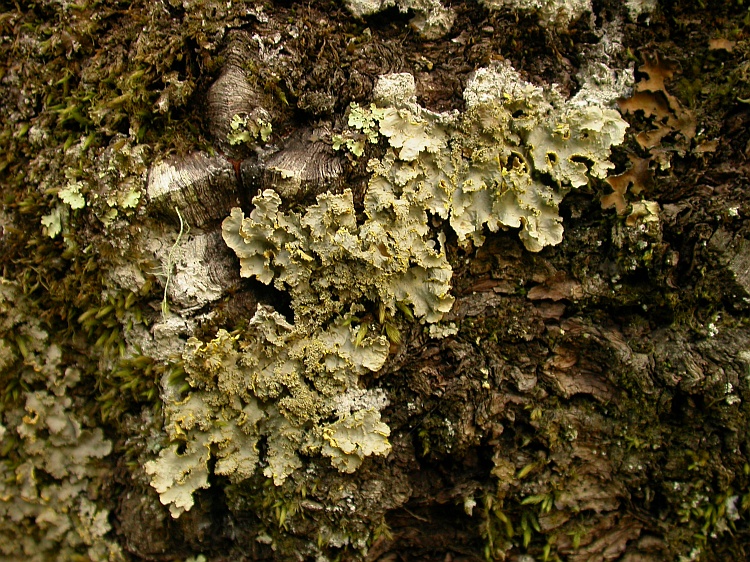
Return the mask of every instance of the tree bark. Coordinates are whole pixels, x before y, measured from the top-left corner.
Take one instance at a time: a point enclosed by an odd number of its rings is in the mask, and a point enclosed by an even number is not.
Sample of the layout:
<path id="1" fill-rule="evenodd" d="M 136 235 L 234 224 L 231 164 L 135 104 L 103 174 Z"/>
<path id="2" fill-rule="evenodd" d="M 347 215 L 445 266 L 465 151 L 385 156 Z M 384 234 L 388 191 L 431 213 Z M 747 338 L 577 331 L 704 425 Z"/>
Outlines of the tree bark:
<path id="1" fill-rule="evenodd" d="M 74 5 L 47 2 L 9 7 L 0 18 L 3 211 L 0 215 L 0 413 L 0 560 L 441 560 L 745 560 L 750 546 L 750 443 L 748 439 L 750 388 L 750 244 L 748 240 L 750 120 L 750 11 L 740 2 L 664 2 L 639 12 L 639 2 L 597 1 L 563 25 L 538 12 L 465 0 L 448 5 L 405 1 L 358 18 L 343 3 L 104 2 Z M 418 106 L 436 113 L 465 112 L 464 91 L 477 70 L 508 62 L 527 82 L 569 99 L 585 86 L 582 71 L 594 60 L 620 79 L 623 95 L 610 103 L 630 124 L 624 144 L 613 148 L 607 181 L 593 177 L 562 200 L 563 241 L 535 253 L 526 249 L 517 228 L 484 229 L 484 244 L 461 241 L 445 217 L 429 215 L 429 224 L 450 266 L 452 307 L 437 324 L 364 300 L 355 321 L 390 346 L 383 366 L 360 377 L 362 387 L 388 398 L 380 420 L 389 427 L 390 454 L 365 456 L 355 472 L 341 472 L 317 449 L 299 452 L 301 466 L 280 483 L 262 472 L 274 435 L 264 433 L 255 446 L 260 468 L 241 480 L 220 471 L 223 445 L 206 445 L 207 482 L 191 495 L 195 504 L 174 518 L 146 467 L 180 438 L 170 406 L 202 388 L 184 342 L 212 342 L 222 329 L 242 343 L 258 310 L 270 306 L 291 324 L 298 313 L 294 292 L 240 275 L 240 262 L 224 241 L 221 223 L 235 205 L 250 214 L 255 196 L 269 188 L 281 194 L 282 212 L 303 214 L 327 194 L 351 190 L 357 221 L 362 224 L 372 166 L 389 148 L 385 137 L 364 146 L 364 157 L 334 147 L 335 136 L 351 131 L 351 103 L 370 108 L 379 76 L 397 72 L 414 76 Z M 436 29 L 422 22 L 444 8 L 453 19 Z M 190 456 L 184 444 L 174 447 L 179 458 Z"/>

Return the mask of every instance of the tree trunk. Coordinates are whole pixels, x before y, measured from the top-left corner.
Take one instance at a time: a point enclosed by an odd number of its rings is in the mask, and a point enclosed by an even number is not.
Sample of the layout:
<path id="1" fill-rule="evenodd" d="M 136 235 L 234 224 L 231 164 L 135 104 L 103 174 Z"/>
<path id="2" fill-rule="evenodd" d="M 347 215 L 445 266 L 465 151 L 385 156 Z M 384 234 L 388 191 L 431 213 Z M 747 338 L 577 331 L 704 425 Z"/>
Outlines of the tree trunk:
<path id="1" fill-rule="evenodd" d="M 684 1 L 466 1 L 411 0 L 296 3 L 136 2 L 129 3 L 17 4 L 0 15 L 3 210 L 0 214 L 0 473 L 0 560 L 570 560 L 745 560 L 749 549 L 750 245 L 748 241 L 750 126 L 750 13 L 740 0 L 724 0 L 707 7 Z"/>

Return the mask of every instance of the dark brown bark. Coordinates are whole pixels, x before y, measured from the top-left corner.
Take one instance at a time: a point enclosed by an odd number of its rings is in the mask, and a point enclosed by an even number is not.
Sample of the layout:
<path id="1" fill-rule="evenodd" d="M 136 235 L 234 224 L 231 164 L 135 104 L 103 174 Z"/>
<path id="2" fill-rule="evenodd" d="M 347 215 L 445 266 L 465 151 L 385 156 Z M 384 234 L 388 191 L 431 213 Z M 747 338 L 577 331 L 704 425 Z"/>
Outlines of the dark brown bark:
<path id="1" fill-rule="evenodd" d="M 18 302 L 3 308 L 2 416 L 8 434 L 0 444 L 4 478 L 19 483 L 25 448 L 13 429 L 21 424 L 27 393 L 51 388 L 34 347 L 26 353 L 25 327 L 38 325 L 47 335 L 44 345 L 62 350 L 57 373 L 80 372 L 81 382 L 65 390 L 82 427 L 102 427 L 114 449 L 87 472 L 86 498 L 108 514 L 112 529 L 101 539 L 130 560 L 175 560 L 203 553 L 207 560 L 437 560 L 673 560 L 745 560 L 750 543 L 750 445 L 748 438 L 750 387 L 750 243 L 748 239 L 750 115 L 750 11 L 740 2 L 725 0 L 707 8 L 692 2 L 662 2 L 655 11 L 631 22 L 619 2 L 599 1 L 566 31 L 543 28 L 534 16 L 489 10 L 472 1 L 454 3 L 456 21 L 447 36 L 427 42 L 407 27 L 410 16 L 393 8 L 357 21 L 339 4 L 281 2 L 255 6 L 134 3 L 71 7 L 48 3 L 11 7 L 0 18 L 2 37 L 0 171 L 4 194 L 0 259 Z M 387 392 L 390 403 L 384 413 L 393 449 L 387 458 L 369 457 L 355 474 L 339 473 L 325 458 L 305 458 L 306 466 L 278 488 L 260 474 L 235 485 L 212 474 L 209 489 L 197 492 L 195 507 L 173 520 L 142 469 L 166 441 L 159 391 L 163 377 L 185 378 L 178 358 L 133 351 L 127 330 L 149 331 L 160 322 L 166 254 L 147 240 L 156 231 L 164 245 L 174 242 L 180 220 L 187 219 L 191 240 L 207 236 L 198 282 L 218 287 L 218 298 L 168 295 L 190 326 L 159 337 L 211 339 L 219 328 L 242 331 L 260 301 L 291 315 L 287 296 L 256 281 L 240 280 L 233 253 L 219 242 L 220 221 L 234 203 L 247 207 L 258 189 L 279 188 L 289 209 L 302 209 L 324 190 L 351 187 L 360 206 L 367 181 L 366 162 L 334 152 L 321 139 L 346 126 L 344 115 L 351 102 L 368 104 L 377 75 L 398 71 L 415 75 L 419 104 L 437 112 L 463 108 L 462 92 L 472 72 L 504 57 L 533 84 L 557 84 L 565 96 L 577 91 L 576 74 L 602 36 L 623 45 L 610 56 L 614 65 L 635 70 L 635 92 L 619 106 L 631 125 L 625 144 L 615 150 L 616 172 L 568 195 L 562 204 L 565 232 L 562 244 L 530 254 L 512 230 L 489 234 L 480 249 L 447 240 L 455 305 L 443 322 L 456 324 L 457 332 L 438 340 L 417 322 L 402 320 L 385 367 L 366 382 Z M 130 207 L 120 199 L 143 185 L 154 163 L 166 160 L 187 168 L 197 152 L 212 153 L 227 190 L 189 172 L 182 197 L 145 197 Z M 227 114 L 252 113 L 261 104 L 273 120 L 273 135 L 263 150 L 237 149 L 225 143 Z M 56 194 L 73 180 L 85 183 L 86 207 L 67 213 L 65 237 L 50 238 L 40 224 L 61 204 Z M 113 281 L 111 269 L 133 263 L 144 281 L 131 293 Z M 43 537 L 44 526 L 27 519 L 0 523 L 2 538 L 25 532 Z M 220 100 L 237 79 L 257 102 L 243 108 Z M 224 50 L 238 33 L 264 45 L 242 53 Z M 84 557 L 88 547 L 56 539 Z"/>

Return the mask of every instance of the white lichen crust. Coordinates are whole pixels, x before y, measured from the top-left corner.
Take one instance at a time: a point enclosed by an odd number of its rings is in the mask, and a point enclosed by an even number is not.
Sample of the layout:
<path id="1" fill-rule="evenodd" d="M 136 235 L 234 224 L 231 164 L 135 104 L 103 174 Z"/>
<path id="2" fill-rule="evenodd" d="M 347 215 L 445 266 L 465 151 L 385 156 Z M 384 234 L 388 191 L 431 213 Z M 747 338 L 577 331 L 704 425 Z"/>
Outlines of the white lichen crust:
<path id="1" fill-rule="evenodd" d="M 423 38 L 430 40 L 439 38 L 449 32 L 455 19 L 455 15 L 451 9 L 446 7 L 438 0 L 345 0 L 345 5 L 351 14 L 359 18 L 371 15 L 396 5 L 401 12 L 413 11 L 415 15 L 410 22 L 411 26 L 416 29 Z"/>
<path id="2" fill-rule="evenodd" d="M 635 22 L 637 21 L 639 16 L 645 13 L 649 14 L 657 9 L 658 5 L 657 0 L 626 0 L 625 3 L 631 20 Z"/>
<path id="3" fill-rule="evenodd" d="M 555 28 L 566 29 L 571 22 L 576 20 L 585 12 L 590 12 L 592 8 L 591 0 L 478 0 L 489 9 L 511 9 L 536 14 L 543 25 Z"/>
<path id="4" fill-rule="evenodd" d="M 415 15 L 410 22 L 411 26 L 417 30 L 422 37 L 429 40 L 439 38 L 450 31 L 455 19 L 455 15 L 452 10 L 438 0 L 343 0 L 350 13 L 356 17 L 365 17 L 395 6 L 402 12 L 412 11 Z M 559 29 L 567 29 L 570 23 L 581 17 L 584 13 L 592 10 L 591 0 L 478 0 L 490 10 L 500 10 L 504 9 L 524 12 L 536 15 L 543 26 Z M 632 13 L 634 9 L 629 7 Z"/>

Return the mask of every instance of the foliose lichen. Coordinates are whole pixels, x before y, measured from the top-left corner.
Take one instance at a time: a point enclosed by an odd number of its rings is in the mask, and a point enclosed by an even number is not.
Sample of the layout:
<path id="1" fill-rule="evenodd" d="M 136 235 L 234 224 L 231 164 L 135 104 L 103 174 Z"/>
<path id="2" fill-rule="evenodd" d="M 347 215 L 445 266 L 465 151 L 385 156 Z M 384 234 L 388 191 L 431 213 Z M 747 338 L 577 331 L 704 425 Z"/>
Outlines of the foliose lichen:
<path id="1" fill-rule="evenodd" d="M 255 277 L 267 284 L 273 281 L 276 288 L 290 292 L 296 323 L 315 326 L 345 312 L 350 305 L 364 301 L 383 303 L 387 309 L 395 312 L 398 303 L 413 305 L 415 315 L 429 322 L 439 320 L 451 307 L 453 299 L 449 294 L 451 270 L 440 244 L 430 238 L 425 209 L 371 190 L 365 200 L 365 212 L 368 218 L 360 226 L 357 222 L 351 190 L 338 195 L 324 194 L 303 214 L 280 212 L 281 199 L 273 190 L 267 190 L 253 200 L 255 207 L 247 219 L 239 208 L 235 208 L 223 224 L 224 239 L 239 257 L 242 277 Z"/>
<path id="2" fill-rule="evenodd" d="M 385 455 L 390 451 L 388 427 L 380 421 L 380 412 L 387 402 L 378 392 L 368 392 L 358 388 L 358 377 L 381 368 L 388 354 L 388 344 L 383 336 L 365 337 L 356 345 L 357 334 L 351 323 L 352 315 L 346 315 L 329 326 L 309 333 L 292 325 L 269 307 L 261 306 L 242 335 L 220 331 L 212 341 L 204 344 L 195 338 L 190 339 L 183 357 L 191 391 L 183 400 L 176 396 L 167 399 L 166 414 L 171 421 L 166 430 L 175 444 L 161 451 L 159 458 L 147 464 L 146 469 L 164 504 L 168 504 L 174 517 L 192 508 L 194 490 L 208 487 L 209 461 L 213 455 L 216 462 L 214 472 L 237 482 L 249 477 L 262 465 L 264 475 L 280 485 L 292 471 L 303 466 L 299 454 L 323 453 L 340 471 L 353 472 L 367 455 Z M 259 439 L 266 441 L 266 453 L 261 460 L 259 453 Z"/>
<path id="3" fill-rule="evenodd" d="M 98 461 L 110 454 L 112 447 L 100 428 L 88 429 L 79 412 L 80 407 L 70 395 L 80 380 L 82 374 L 75 368 L 62 369 L 62 350 L 50 341 L 40 322 L 32 318 L 16 285 L 0 278 L 0 377 L 8 382 L 10 373 L 16 374 L 21 385 L 8 395 L 6 391 L 0 409 L 0 560 L 59 561 L 73 560 L 84 555 L 93 560 L 123 560 L 119 547 L 108 536 L 111 529 L 108 508 L 97 504 L 94 488 L 99 485 L 103 468 Z"/>
<path id="4" fill-rule="evenodd" d="M 382 157 L 369 160 L 370 180 L 358 215 L 351 190 L 317 195 L 317 202 L 303 211 L 283 210 L 282 198 L 270 188 L 255 196 L 249 217 L 236 207 L 221 225 L 225 243 L 239 256 L 241 277 L 252 277 L 290 295 L 292 320 L 261 304 L 245 330 L 233 334 L 222 330 L 208 343 L 191 338 L 183 355 L 190 391 L 185 397 L 164 383 L 168 434 L 174 443 L 146 466 L 155 487 L 175 518 L 193 505 L 193 492 L 209 486 L 209 461 L 215 460 L 214 472 L 237 482 L 248 478 L 258 467 L 278 485 L 303 464 L 304 455 L 324 455 L 342 472 L 356 471 L 365 457 L 389 453 L 389 430 L 380 413 L 387 403 L 384 394 L 362 388 L 361 376 L 381 369 L 389 353 L 388 338 L 369 331 L 361 313 L 377 309 L 382 317 L 403 314 L 429 324 L 439 322 L 454 303 L 449 291 L 452 271 L 445 252 L 446 235 L 430 227 L 430 215 L 445 219 L 462 243 L 483 244 L 485 229 L 517 228 L 525 247 L 533 252 L 561 241 L 563 229 L 557 206 L 569 189 L 586 185 L 590 177 L 603 178 L 613 166 L 608 160 L 611 145 L 622 143 L 626 124 L 615 110 L 577 98 L 566 100 L 553 88 L 546 90 L 528 83 L 507 63 L 477 70 L 464 91 L 465 112 L 436 113 L 417 105 L 413 78 L 405 74 L 383 76 L 374 91 L 376 103 L 367 108 L 352 105 L 348 129 L 340 137 L 365 146 L 383 141 Z"/>
<path id="5" fill-rule="evenodd" d="M 524 81 L 508 63 L 477 70 L 463 94 L 467 111 L 460 113 L 433 113 L 410 101 L 381 97 L 380 103 L 392 106 L 376 114 L 380 134 L 386 137 L 391 148 L 381 160 L 369 163 L 373 173 L 368 196 L 395 197 L 448 220 L 461 241 L 470 239 L 477 245 L 483 244 L 485 224 L 492 232 L 502 228 L 521 228 L 519 235 L 528 250 L 537 251 L 561 241 L 563 229 L 558 204 L 570 189 L 587 185 L 589 177 L 604 178 L 614 166 L 608 159 L 611 146 L 622 143 L 627 125 L 617 111 L 579 97 L 566 100 L 553 88 L 546 90 Z"/>

